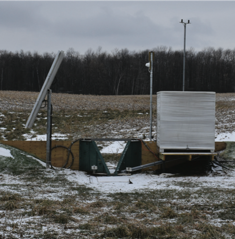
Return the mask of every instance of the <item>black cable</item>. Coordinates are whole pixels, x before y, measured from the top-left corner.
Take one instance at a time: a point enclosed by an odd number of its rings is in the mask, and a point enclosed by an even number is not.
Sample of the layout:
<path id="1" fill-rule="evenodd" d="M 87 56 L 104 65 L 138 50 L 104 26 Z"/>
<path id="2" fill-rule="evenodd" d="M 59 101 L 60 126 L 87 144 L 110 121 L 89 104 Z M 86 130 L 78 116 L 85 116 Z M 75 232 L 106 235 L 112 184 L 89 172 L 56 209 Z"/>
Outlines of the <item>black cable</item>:
<path id="1" fill-rule="evenodd" d="M 67 165 L 69 161 L 69 157 L 68 156 L 65 163 L 61 168 L 66 168 L 70 169 L 74 162 L 74 155 L 70 149 L 71 148 L 61 145 L 58 145 L 54 146 L 51 150 L 51 151 L 56 148 L 66 148 L 64 149 L 68 150 L 68 154 L 70 157 L 70 153 L 72 157 L 72 160 L 70 164 L 71 165 L 69 165 L 66 167 L 66 165 Z"/>
<path id="2" fill-rule="evenodd" d="M 73 145 L 74 144 L 82 139 L 76 139 L 78 140 L 74 140 L 69 147 L 70 149 L 70 151 Z"/>
<path id="3" fill-rule="evenodd" d="M 213 163 L 219 166 L 228 170 L 233 170 L 229 168 L 228 168 L 225 166 L 219 163 L 218 164 L 218 160 L 217 163 L 215 160 Z"/>

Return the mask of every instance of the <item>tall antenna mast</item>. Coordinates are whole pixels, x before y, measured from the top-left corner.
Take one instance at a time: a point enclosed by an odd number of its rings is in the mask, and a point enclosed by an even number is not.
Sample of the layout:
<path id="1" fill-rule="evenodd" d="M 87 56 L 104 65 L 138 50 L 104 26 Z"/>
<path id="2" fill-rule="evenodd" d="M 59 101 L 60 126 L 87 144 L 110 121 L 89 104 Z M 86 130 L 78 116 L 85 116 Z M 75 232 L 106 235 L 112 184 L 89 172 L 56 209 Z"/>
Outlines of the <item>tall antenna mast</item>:
<path id="1" fill-rule="evenodd" d="M 187 21 L 189 22 L 183 22 L 183 20 L 182 18 L 180 23 L 184 24 L 184 46 L 183 61 L 183 91 L 185 91 L 185 55 L 186 41 L 186 25 L 189 24 L 190 24 L 190 20 Z"/>

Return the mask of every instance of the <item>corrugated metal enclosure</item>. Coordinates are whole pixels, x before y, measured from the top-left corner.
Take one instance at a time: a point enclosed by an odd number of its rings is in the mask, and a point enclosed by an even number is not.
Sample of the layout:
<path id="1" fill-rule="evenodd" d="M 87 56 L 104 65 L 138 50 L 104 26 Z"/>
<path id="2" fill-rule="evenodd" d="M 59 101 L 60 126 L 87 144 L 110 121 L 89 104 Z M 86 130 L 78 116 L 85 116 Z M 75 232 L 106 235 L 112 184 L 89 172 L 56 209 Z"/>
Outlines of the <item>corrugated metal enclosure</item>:
<path id="1" fill-rule="evenodd" d="M 207 150 L 214 151 L 215 143 L 215 92 L 189 92 L 163 91 L 157 93 L 157 143 L 161 153 L 166 149 L 195 150 Z"/>

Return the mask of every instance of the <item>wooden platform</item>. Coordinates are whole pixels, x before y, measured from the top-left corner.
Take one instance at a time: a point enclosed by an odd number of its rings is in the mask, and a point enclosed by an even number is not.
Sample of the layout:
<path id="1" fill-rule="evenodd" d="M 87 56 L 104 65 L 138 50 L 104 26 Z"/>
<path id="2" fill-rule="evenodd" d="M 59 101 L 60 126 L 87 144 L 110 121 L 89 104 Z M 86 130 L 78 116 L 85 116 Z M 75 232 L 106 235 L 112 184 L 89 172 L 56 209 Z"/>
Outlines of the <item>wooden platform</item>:
<path id="1" fill-rule="evenodd" d="M 211 160 L 217 154 L 215 153 L 207 153 L 191 152 L 171 152 L 159 153 L 159 149 L 155 141 L 147 141 L 145 142 L 151 150 L 153 152 L 158 155 L 159 160 L 165 160 L 167 155 L 168 155 L 170 159 L 174 157 L 174 158 L 178 156 L 179 160 L 167 164 L 166 167 L 171 167 L 177 164 L 185 162 L 187 160 L 191 160 L 193 156 L 199 155 L 204 156 L 202 155 L 211 157 Z M 151 163 L 157 161 L 156 157 L 144 147 L 143 143 L 142 145 L 142 165 L 145 164 Z M 217 152 L 226 149 L 226 143 L 224 142 L 215 142 L 215 152 Z M 161 169 L 161 165 L 156 165 L 158 166 L 152 166 L 152 168 L 148 168 L 142 170 L 144 171 L 153 170 L 157 170 Z M 187 156 L 182 158 L 181 156 Z"/>
<path id="2" fill-rule="evenodd" d="M 203 152 L 167 152 L 163 153 L 159 153 L 159 157 L 161 160 L 165 160 L 167 156 L 186 156 L 189 161 L 191 161 L 193 156 L 206 156 L 210 157 L 211 160 L 214 160 L 214 156 L 218 155 L 216 154 L 218 153 L 211 153 L 207 152 L 209 153 Z"/>
<path id="3" fill-rule="evenodd" d="M 46 162 L 46 141 L 0 141 L 0 143 L 14 147 L 24 151 Z M 159 157 L 155 156 L 142 144 L 142 156 L 141 154 L 142 161 L 142 165 L 145 164 L 151 163 L 156 161 L 161 160 L 162 155 L 168 155 L 173 153 L 169 153 L 159 154 L 159 151 L 155 141 L 147 141 L 145 142 L 151 151 Z M 65 163 L 67 159 L 67 155 L 68 151 L 63 148 L 57 148 L 51 151 L 53 152 L 51 157 L 52 165 L 56 167 L 62 167 Z M 74 162 L 72 168 L 70 169 L 79 170 L 79 141 L 72 146 L 72 151 L 74 155 Z M 54 146 L 61 145 L 67 147 L 71 145 L 72 141 L 52 141 L 52 149 Z M 222 142 L 215 142 L 215 152 L 222 150 L 226 148 L 226 143 Z M 144 170 L 158 170 L 162 166 L 158 165 L 151 168 L 143 169 Z M 181 160 L 178 161 L 168 165 L 171 166 L 181 162 Z M 71 157 L 70 155 L 69 164 L 71 161 Z M 173 152 L 175 156 L 177 154 Z M 194 154 L 198 156 L 198 153 Z M 192 156 L 195 155 L 191 153 Z M 179 155 L 180 157 L 180 152 Z M 182 157 L 182 152 L 181 155 Z M 183 154 L 186 155 L 188 154 Z"/>

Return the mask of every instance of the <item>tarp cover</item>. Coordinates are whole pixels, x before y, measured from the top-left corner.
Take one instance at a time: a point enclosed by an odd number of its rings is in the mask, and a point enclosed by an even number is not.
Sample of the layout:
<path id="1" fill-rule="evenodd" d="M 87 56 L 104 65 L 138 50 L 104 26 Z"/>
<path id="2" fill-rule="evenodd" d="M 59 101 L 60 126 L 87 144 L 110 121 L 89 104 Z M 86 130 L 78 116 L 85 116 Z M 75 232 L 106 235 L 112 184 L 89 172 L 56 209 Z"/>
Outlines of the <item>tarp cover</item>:
<path id="1" fill-rule="evenodd" d="M 161 151 L 165 149 L 184 149 L 209 150 L 214 151 L 215 131 L 215 92 L 190 92 L 162 91 L 157 93 L 157 144 Z"/>

